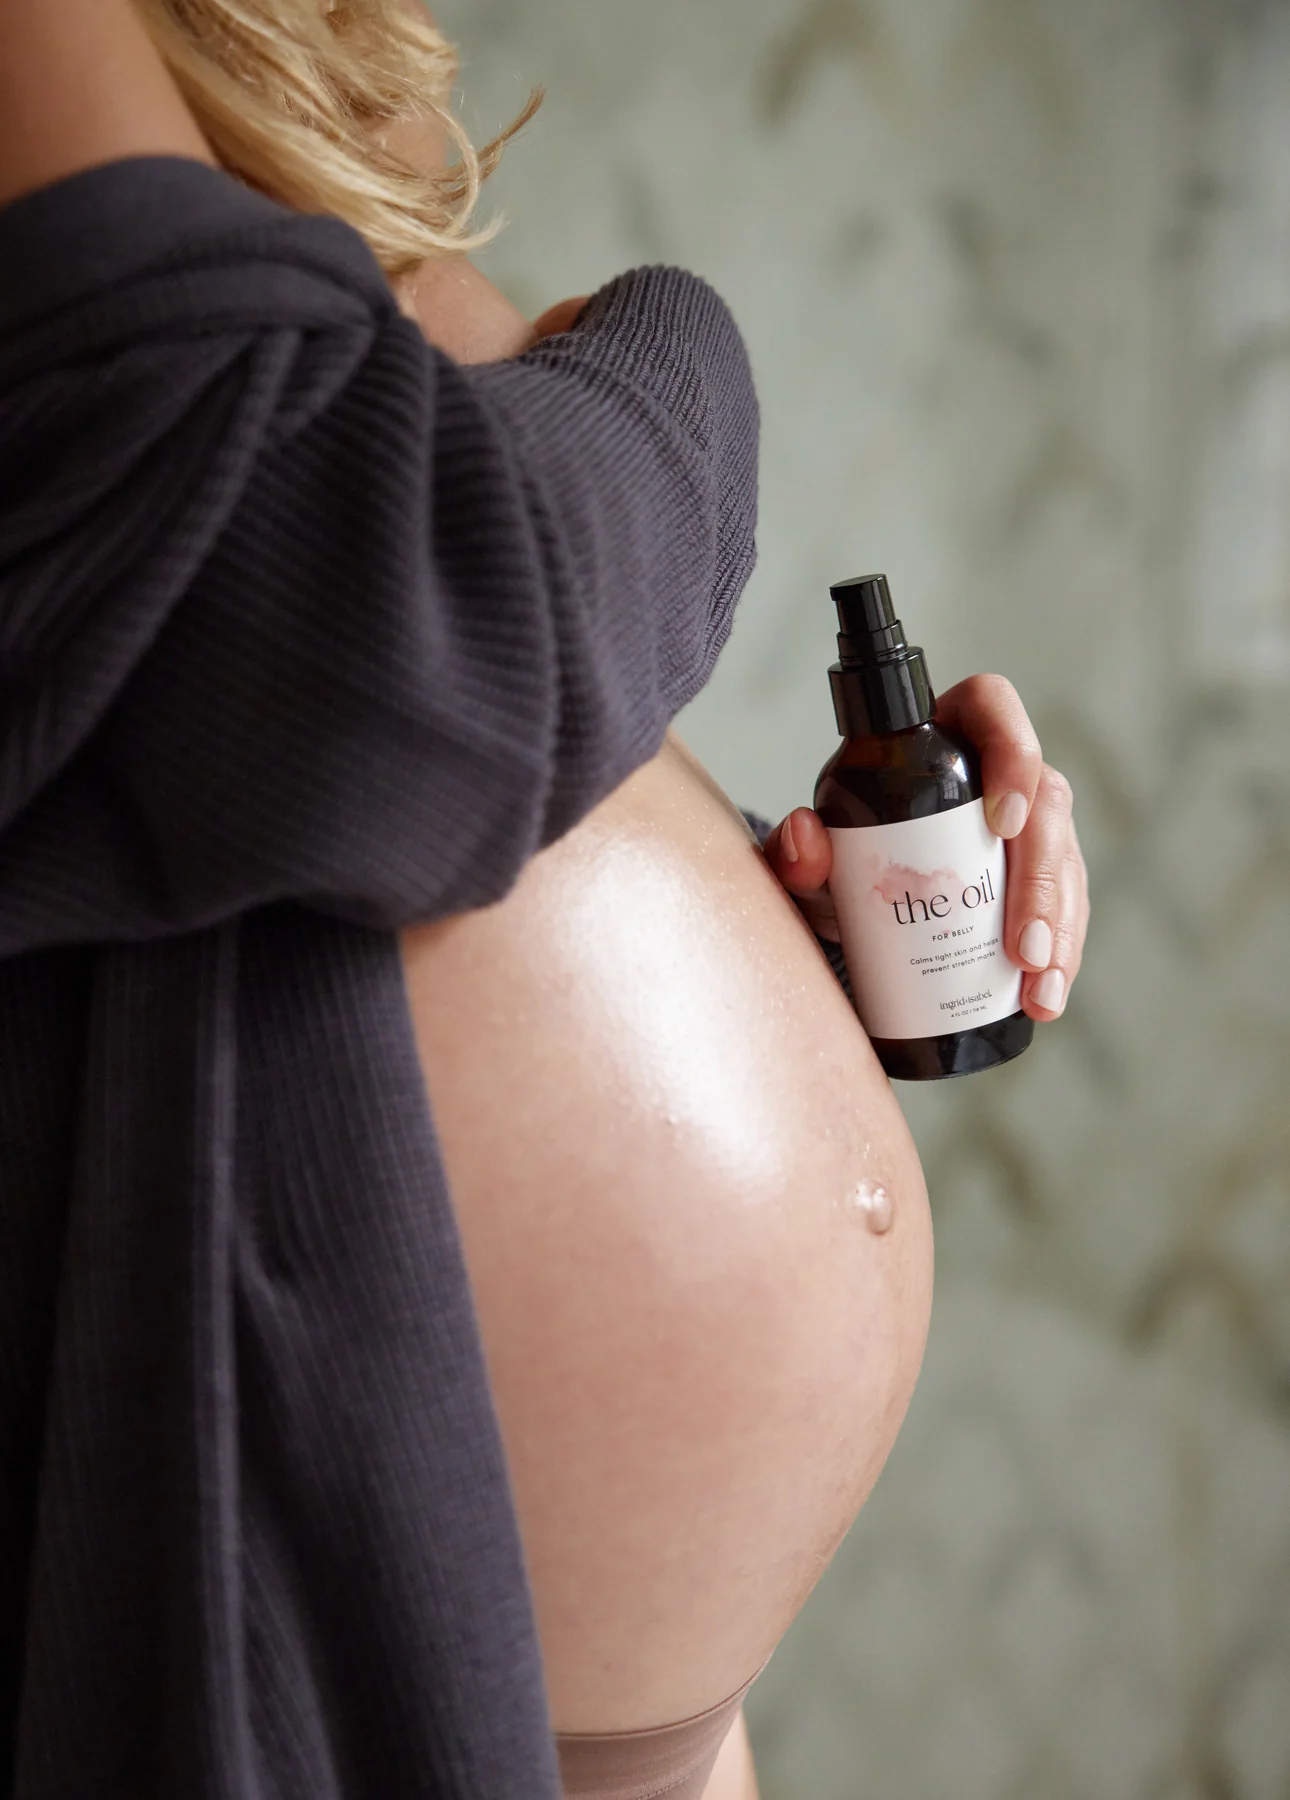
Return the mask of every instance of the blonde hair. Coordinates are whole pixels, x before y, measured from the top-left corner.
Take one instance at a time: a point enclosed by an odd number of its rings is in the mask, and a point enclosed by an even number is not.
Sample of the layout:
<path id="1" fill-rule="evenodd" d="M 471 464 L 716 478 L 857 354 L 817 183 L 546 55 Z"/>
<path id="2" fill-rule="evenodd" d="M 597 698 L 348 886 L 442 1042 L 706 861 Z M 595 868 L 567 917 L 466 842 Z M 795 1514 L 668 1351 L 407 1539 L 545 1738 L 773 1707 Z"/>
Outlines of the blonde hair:
<path id="1" fill-rule="evenodd" d="M 409 272 L 435 253 L 476 249 L 496 234 L 498 221 L 476 232 L 470 228 L 482 183 L 494 170 L 506 144 L 536 111 L 542 95 L 535 91 L 519 118 L 483 148 L 475 150 L 451 103 L 459 62 L 454 48 L 432 24 L 416 0 L 136 0 L 137 7 L 215 154 L 228 171 L 296 210 L 337 215 L 362 233 L 390 278 Z M 439 124 L 458 161 L 438 170 L 422 167 L 388 140 L 416 121 Z"/>

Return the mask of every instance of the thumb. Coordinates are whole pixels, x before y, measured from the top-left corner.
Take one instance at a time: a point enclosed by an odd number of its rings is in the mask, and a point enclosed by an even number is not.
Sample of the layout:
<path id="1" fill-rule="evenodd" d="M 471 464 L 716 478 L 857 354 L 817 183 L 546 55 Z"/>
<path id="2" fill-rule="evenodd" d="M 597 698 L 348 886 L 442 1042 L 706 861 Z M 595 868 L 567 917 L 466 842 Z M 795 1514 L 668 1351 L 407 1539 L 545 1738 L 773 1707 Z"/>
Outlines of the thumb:
<path id="1" fill-rule="evenodd" d="M 837 938 L 836 915 L 827 885 L 832 863 L 832 845 L 826 829 L 816 813 L 808 808 L 797 808 L 770 833 L 763 850 L 773 872 L 789 894 L 793 896 L 813 930 L 826 937 Z"/>

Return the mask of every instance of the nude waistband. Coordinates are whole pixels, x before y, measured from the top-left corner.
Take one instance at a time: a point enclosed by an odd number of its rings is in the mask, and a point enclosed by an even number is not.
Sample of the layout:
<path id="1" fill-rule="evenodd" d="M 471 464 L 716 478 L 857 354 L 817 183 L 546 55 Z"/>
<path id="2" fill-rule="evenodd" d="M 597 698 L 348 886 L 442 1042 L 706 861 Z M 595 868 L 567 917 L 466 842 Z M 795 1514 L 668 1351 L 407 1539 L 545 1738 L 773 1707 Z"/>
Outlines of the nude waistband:
<path id="1" fill-rule="evenodd" d="M 605 1734 L 558 1734 L 556 1740 L 565 1800 L 700 1800 L 724 1741 L 746 1695 L 760 1673 L 760 1668 L 737 1692 L 713 1708 L 685 1720 L 640 1731 Z"/>

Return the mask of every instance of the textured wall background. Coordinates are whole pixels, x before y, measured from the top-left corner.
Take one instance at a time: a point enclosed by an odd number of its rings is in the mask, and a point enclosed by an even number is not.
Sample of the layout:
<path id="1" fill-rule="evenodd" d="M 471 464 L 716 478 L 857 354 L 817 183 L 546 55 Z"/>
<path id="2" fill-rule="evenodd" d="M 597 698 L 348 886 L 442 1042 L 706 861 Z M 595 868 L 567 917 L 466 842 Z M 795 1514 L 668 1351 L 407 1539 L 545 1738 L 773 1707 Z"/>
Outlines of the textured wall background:
<path id="1" fill-rule="evenodd" d="M 750 1710 L 766 1800 L 1279 1800 L 1290 1796 L 1290 847 L 1290 3 L 1274 0 L 513 0 L 441 0 L 440 16 L 465 44 L 468 112 L 492 128 L 541 80 L 550 100 L 496 184 L 514 223 L 484 265 L 532 313 L 633 263 L 663 259 L 697 268 L 730 299 L 750 342 L 765 410 L 762 560 L 719 675 L 682 727 L 733 796 L 774 815 L 804 800 L 834 738 L 824 670 L 833 654 L 828 580 L 883 566 L 940 685 L 987 666 L 1014 677 L 1055 761 L 1073 777 L 1095 894 L 1095 933 L 1065 1022 L 1012 1070 L 932 1092 L 904 1090 L 929 1175 L 938 1232 L 938 1297 L 925 1373 L 905 1432 L 871 1503 L 754 1694 Z"/>

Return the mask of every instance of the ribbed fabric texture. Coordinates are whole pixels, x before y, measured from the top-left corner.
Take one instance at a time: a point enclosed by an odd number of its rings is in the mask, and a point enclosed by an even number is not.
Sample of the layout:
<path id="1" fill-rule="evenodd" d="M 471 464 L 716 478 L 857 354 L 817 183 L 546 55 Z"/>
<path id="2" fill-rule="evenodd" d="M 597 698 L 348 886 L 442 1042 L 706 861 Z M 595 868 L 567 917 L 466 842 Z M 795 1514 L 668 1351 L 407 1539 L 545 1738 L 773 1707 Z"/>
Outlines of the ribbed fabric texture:
<path id="1" fill-rule="evenodd" d="M 529 1597 L 469 1295 L 409 1021 L 394 928 L 499 899 L 535 850 L 564 832 L 658 747 L 668 721 L 710 674 L 753 557 L 757 416 L 747 359 L 725 307 L 701 281 L 675 270 L 642 269 L 607 286 L 574 331 L 511 363 L 464 369 L 424 345 L 357 236 L 334 221 L 293 216 L 196 163 L 146 158 L 83 174 L 0 212 L 0 1787 L 18 1800 L 552 1800 L 558 1788 Z"/>

